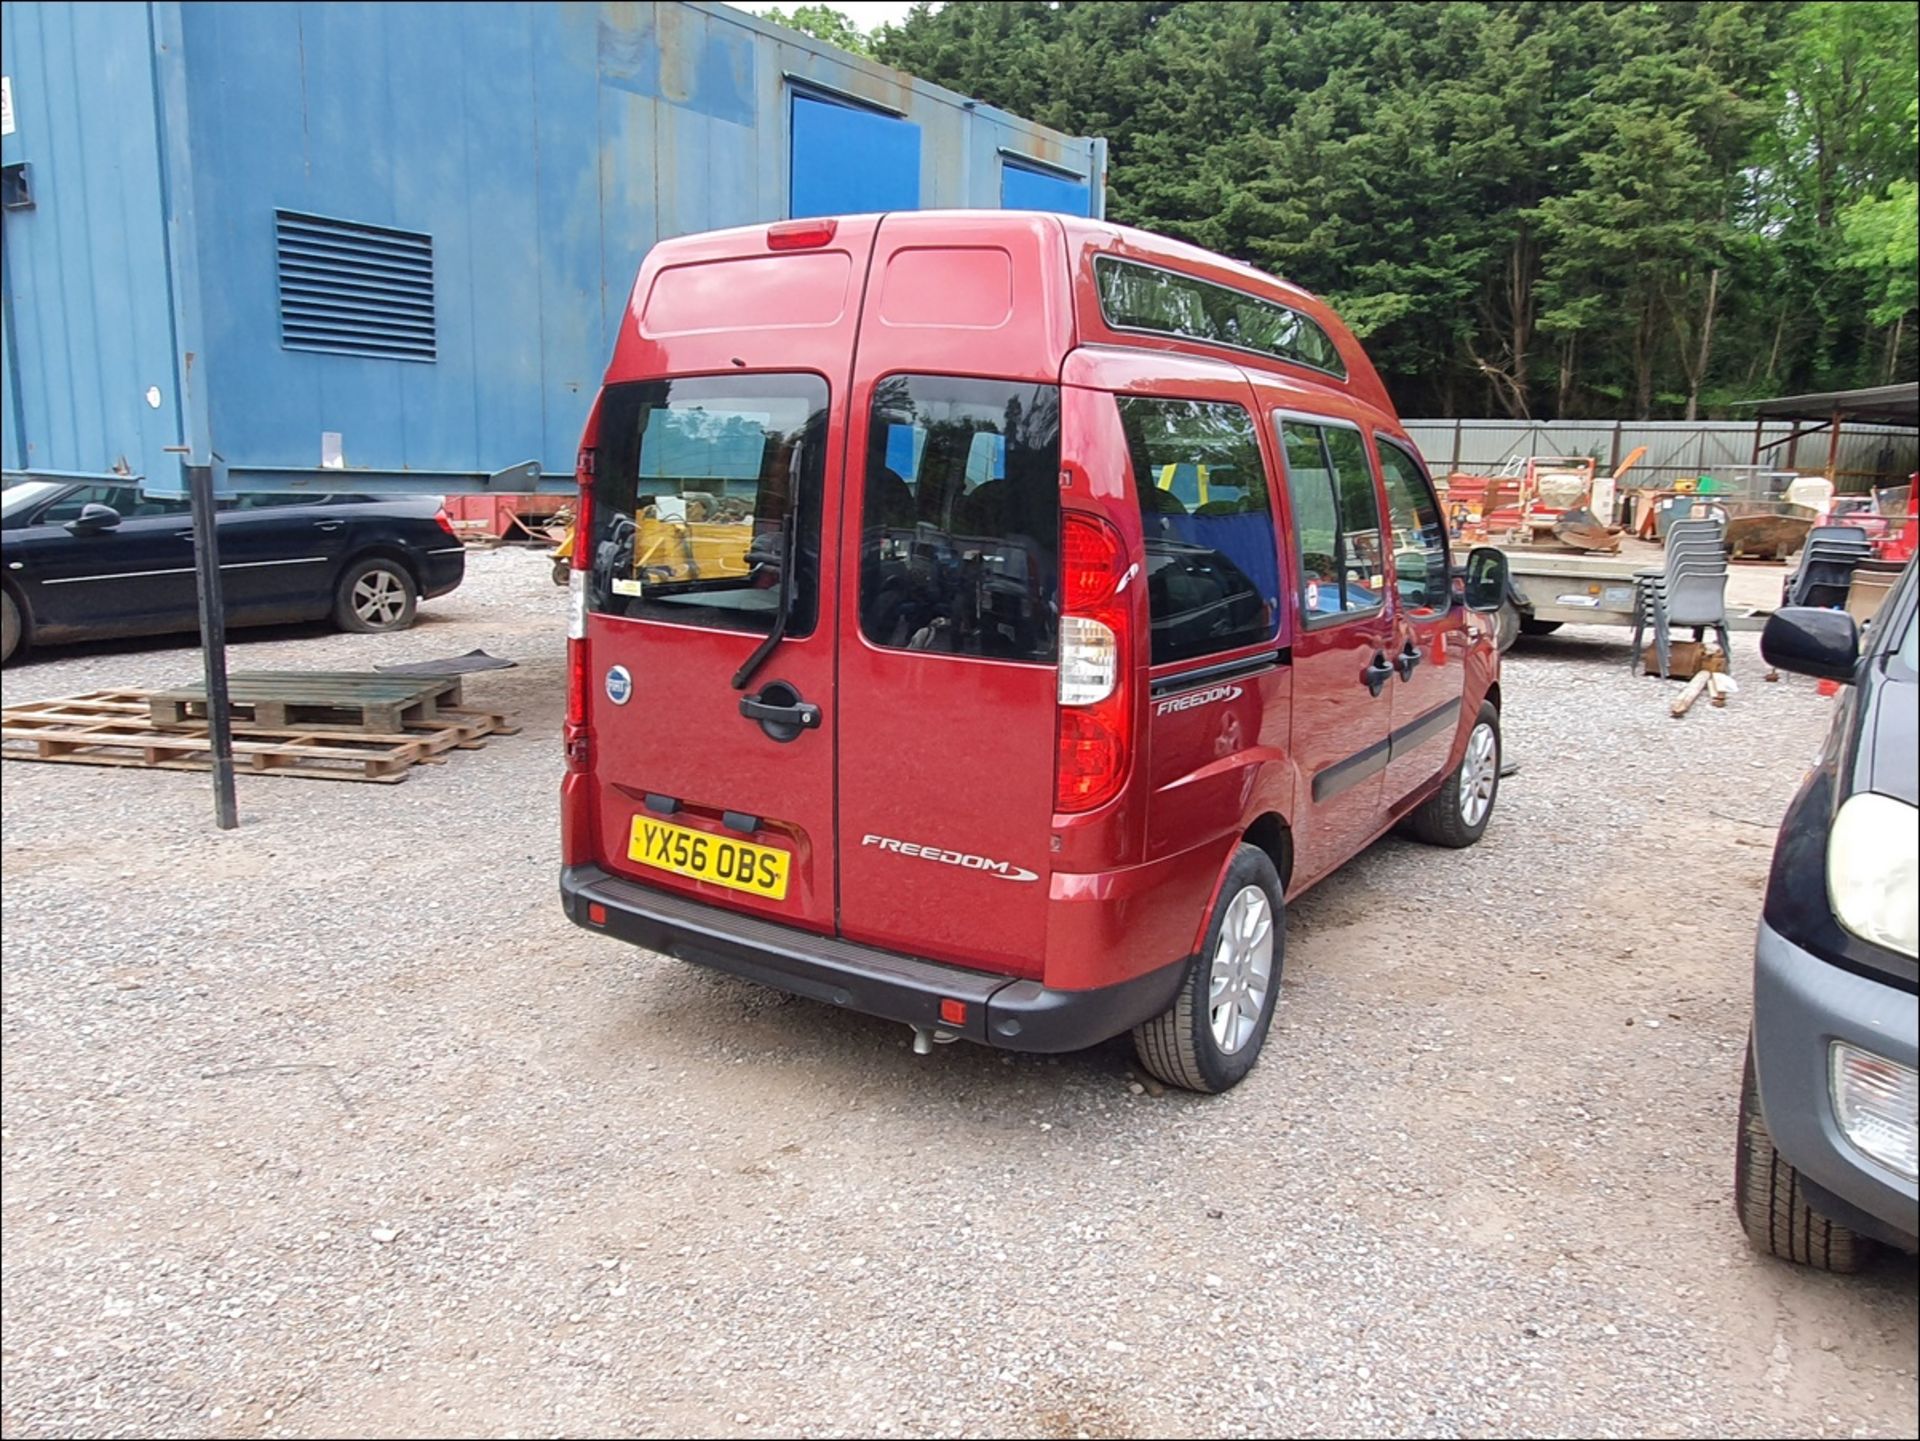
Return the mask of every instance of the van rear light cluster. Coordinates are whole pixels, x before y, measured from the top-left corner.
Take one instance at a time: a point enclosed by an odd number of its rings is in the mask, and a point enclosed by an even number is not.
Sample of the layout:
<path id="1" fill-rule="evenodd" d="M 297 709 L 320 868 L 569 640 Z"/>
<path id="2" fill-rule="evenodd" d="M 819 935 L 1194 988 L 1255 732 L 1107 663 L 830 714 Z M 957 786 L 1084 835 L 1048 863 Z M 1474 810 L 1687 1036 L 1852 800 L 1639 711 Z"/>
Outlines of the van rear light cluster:
<path id="1" fill-rule="evenodd" d="M 576 479 L 578 490 L 574 528 L 572 568 L 568 573 L 568 700 L 564 734 L 567 771 L 580 775 L 592 770 L 592 740 L 589 720 L 590 652 L 588 637 L 588 567 L 591 550 L 591 504 L 598 414 L 597 407 L 588 427 L 589 433 L 577 454 Z"/>
<path id="2" fill-rule="evenodd" d="M 1088 514 L 1064 511 L 1061 529 L 1061 619 L 1059 641 L 1056 811 L 1088 811 L 1112 799 L 1124 783 L 1131 750 L 1132 698 L 1129 684 L 1132 598 L 1125 593 L 1126 551 L 1120 535 L 1110 525 Z"/>
<path id="3" fill-rule="evenodd" d="M 568 677 L 566 722 L 564 730 L 567 768 L 570 772 L 583 773 L 592 769 L 591 734 L 588 701 L 590 682 L 590 643 L 586 636 L 586 572 L 576 568 L 569 572 Z"/>

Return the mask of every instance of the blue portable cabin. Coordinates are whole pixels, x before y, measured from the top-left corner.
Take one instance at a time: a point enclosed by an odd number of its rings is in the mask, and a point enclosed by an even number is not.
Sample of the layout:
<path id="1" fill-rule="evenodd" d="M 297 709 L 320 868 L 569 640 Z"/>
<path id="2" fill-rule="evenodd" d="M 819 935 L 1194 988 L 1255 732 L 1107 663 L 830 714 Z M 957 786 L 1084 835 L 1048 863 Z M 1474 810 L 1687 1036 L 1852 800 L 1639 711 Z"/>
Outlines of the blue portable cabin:
<path id="1" fill-rule="evenodd" d="M 1105 142 L 1068 137 L 719 4 L 339 3 L 18 3 L 0 5 L 7 98 L 0 287 L 4 468 L 11 473 L 132 475 L 157 494 L 185 494 L 189 466 L 210 471 L 216 490 L 452 492 L 570 487 L 576 441 L 645 251 L 660 237 L 794 216 L 919 207 L 1019 207 L 1102 213 Z"/>

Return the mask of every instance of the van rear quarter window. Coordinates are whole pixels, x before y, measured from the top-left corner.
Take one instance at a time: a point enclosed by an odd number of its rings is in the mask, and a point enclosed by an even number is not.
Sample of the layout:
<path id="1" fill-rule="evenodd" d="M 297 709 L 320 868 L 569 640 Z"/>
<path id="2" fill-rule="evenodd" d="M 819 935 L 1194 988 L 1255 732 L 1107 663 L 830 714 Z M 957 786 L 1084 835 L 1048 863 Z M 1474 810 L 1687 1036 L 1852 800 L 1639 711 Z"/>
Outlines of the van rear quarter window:
<path id="1" fill-rule="evenodd" d="M 817 612 L 828 388 L 822 379 L 805 373 L 682 378 L 611 385 L 603 393 L 592 499 L 589 607 L 600 614 L 766 633 L 773 624 L 790 555 L 789 532 L 798 533 L 786 634 L 799 639 L 812 632 Z"/>
<path id="2" fill-rule="evenodd" d="M 1125 397 L 1118 400 L 1143 522 L 1154 665 L 1212 654 L 1274 638 L 1280 613 L 1278 555 L 1270 493 L 1251 414 L 1239 405 L 1186 400 Z"/>
<path id="3" fill-rule="evenodd" d="M 898 374 L 877 383 L 872 404 L 863 493 L 859 597 L 861 631 L 871 643 L 888 648 L 1051 664 L 1057 657 L 1057 577 L 1059 520 L 1060 398 L 1056 385 Z"/>

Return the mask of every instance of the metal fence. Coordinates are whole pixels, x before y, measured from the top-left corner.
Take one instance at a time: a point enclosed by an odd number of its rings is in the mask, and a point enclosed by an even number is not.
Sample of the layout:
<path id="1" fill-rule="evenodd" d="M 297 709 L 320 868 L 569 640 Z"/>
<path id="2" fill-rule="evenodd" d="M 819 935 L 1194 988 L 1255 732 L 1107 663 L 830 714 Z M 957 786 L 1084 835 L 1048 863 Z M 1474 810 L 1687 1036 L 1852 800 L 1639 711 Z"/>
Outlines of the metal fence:
<path id="1" fill-rule="evenodd" d="M 1442 474 L 1455 470 L 1494 472 L 1510 460 L 1549 455 L 1589 455 L 1610 471 L 1643 444 L 1647 452 L 1622 481 L 1629 485 L 1655 485 L 1683 477 L 1710 475 L 1753 464 L 1826 476 L 1831 441 L 1826 430 L 1808 433 L 1795 442 L 1788 439 L 1796 428 L 1792 422 L 1661 422 L 1527 421 L 1487 419 L 1414 419 L 1403 422 L 1433 470 Z M 1903 483 L 1920 463 L 1920 438 L 1909 429 L 1848 423 L 1842 426 L 1837 463 L 1831 477 L 1840 492 L 1862 492 L 1877 486 Z"/>

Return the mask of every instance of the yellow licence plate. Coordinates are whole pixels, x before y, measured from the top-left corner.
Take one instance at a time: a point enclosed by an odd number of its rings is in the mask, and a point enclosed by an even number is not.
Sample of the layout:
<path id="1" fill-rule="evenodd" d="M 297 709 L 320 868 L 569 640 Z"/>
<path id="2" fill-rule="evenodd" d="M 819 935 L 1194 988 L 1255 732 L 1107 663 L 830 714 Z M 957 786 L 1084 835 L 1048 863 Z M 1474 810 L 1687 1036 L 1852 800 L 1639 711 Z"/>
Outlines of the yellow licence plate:
<path id="1" fill-rule="evenodd" d="M 629 857 L 640 864 L 776 900 L 783 900 L 788 890 L 790 852 L 675 825 L 636 815 L 631 824 Z"/>

